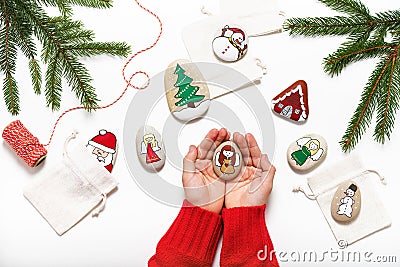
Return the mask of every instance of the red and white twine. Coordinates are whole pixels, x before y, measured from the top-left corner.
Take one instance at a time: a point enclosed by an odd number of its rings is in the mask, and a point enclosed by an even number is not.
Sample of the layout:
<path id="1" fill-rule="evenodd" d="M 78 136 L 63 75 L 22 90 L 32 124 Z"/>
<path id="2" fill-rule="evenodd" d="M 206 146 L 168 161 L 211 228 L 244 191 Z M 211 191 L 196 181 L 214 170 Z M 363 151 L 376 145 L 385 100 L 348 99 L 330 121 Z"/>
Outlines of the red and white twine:
<path id="1" fill-rule="evenodd" d="M 15 121 L 9 124 L 3 131 L 2 137 L 11 147 L 20 158 L 30 167 L 34 167 L 40 164 L 47 154 L 45 147 L 50 145 L 57 126 L 62 117 L 68 113 L 75 110 L 84 109 L 84 106 L 78 106 L 66 110 L 60 115 L 54 124 L 49 140 L 47 144 L 41 144 L 37 138 L 18 120 Z M 126 93 L 129 87 L 140 90 L 142 90 L 148 87 L 150 83 L 150 76 L 144 71 L 135 71 L 127 80 L 126 69 L 133 59 L 140 54 L 152 49 L 159 41 L 163 32 L 163 25 L 159 16 L 145 7 L 137 0 L 135 0 L 136 4 L 142 9 L 157 19 L 159 26 L 159 33 L 156 39 L 152 45 L 133 54 L 124 65 L 122 71 L 122 75 L 126 83 L 126 86 L 120 95 L 112 102 L 106 105 L 94 108 L 95 110 L 104 109 L 112 106 L 120 100 Z M 148 79 L 145 85 L 141 87 L 134 85 L 131 82 L 134 77 L 139 74 L 142 74 Z"/>

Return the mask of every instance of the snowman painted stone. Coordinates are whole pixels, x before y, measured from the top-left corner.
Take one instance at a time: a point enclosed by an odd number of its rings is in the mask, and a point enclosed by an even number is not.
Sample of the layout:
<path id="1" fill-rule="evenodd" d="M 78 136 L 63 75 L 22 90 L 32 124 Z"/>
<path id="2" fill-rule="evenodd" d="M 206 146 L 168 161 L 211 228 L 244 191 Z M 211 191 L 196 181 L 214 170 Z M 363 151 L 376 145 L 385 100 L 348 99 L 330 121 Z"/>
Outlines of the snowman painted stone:
<path id="1" fill-rule="evenodd" d="M 277 114 L 287 119 L 297 122 L 305 122 L 308 118 L 309 113 L 308 98 L 308 92 L 307 83 L 302 80 L 298 80 L 282 92 L 272 99 L 272 110 Z"/>
<path id="2" fill-rule="evenodd" d="M 315 168 L 322 163 L 326 156 L 328 147 L 326 140 L 322 136 L 315 134 L 308 134 L 298 139 L 290 145 L 287 151 L 287 159 L 289 164 L 293 170 L 300 172 L 307 172 Z"/>
<path id="3" fill-rule="evenodd" d="M 118 151 L 118 144 L 116 136 L 111 132 L 103 129 L 98 132 L 98 135 L 94 136 L 91 140 L 89 140 L 86 146 L 89 151 L 94 158 L 100 163 L 111 173 L 113 169 L 117 155 Z"/>
<path id="4" fill-rule="evenodd" d="M 361 194 L 360 189 L 354 181 L 346 181 L 339 186 L 333 198 L 331 205 L 331 212 L 332 216 L 337 222 L 344 223 L 348 223 L 355 219 L 358 215 L 360 211 L 361 207 Z"/>
<path id="5" fill-rule="evenodd" d="M 202 74 L 195 64 L 187 60 L 180 59 L 173 62 L 169 65 L 164 75 L 164 83 L 168 105 L 172 115 L 178 119 L 184 121 L 188 121 L 200 117 L 208 111 L 210 100 L 210 96 L 209 89 Z"/>
<path id="6" fill-rule="evenodd" d="M 163 141 L 160 134 L 155 128 L 151 126 L 145 125 L 138 130 L 136 137 L 136 145 L 137 153 L 139 160 L 144 168 L 148 171 L 152 172 L 161 170 L 165 164 L 166 156 L 164 145 Z"/>
<path id="7" fill-rule="evenodd" d="M 226 141 L 219 145 L 216 149 L 214 153 L 213 160 L 213 165 L 214 171 L 221 179 L 226 180 L 231 180 L 235 178 L 240 174 L 243 164 L 243 160 L 242 155 L 239 148 L 234 142 L 230 141 Z"/>
<path id="8" fill-rule="evenodd" d="M 212 43 L 212 47 L 215 55 L 221 60 L 227 62 L 234 62 L 239 60 L 244 57 L 247 51 L 248 47 L 248 37 L 245 31 L 241 28 L 235 25 L 225 25 L 218 33 L 214 39 Z"/>

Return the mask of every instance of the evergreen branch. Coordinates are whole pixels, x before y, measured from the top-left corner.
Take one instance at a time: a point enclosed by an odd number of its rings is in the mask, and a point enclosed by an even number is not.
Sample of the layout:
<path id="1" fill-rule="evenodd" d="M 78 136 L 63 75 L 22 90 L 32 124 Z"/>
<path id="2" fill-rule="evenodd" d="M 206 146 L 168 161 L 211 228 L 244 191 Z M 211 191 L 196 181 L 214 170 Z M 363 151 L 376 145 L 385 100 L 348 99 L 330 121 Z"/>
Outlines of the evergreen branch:
<path id="1" fill-rule="evenodd" d="M 57 54 L 51 61 L 48 65 L 45 78 L 46 82 L 45 88 L 46 104 L 49 108 L 50 106 L 52 110 L 59 110 L 61 102 L 62 84 L 62 78 L 61 67 L 59 63 L 59 55 Z"/>
<path id="2" fill-rule="evenodd" d="M 327 17 L 305 18 L 290 18 L 285 21 L 283 26 L 284 30 L 289 31 L 289 35 L 301 35 L 310 37 L 332 35 L 344 35 L 356 33 L 361 31 L 372 30 L 372 28 L 375 24 L 367 20 L 356 17 L 352 17 L 336 16 L 334 17 Z"/>
<path id="3" fill-rule="evenodd" d="M 376 68 L 372 74 L 362 94 L 360 102 L 354 114 L 351 119 L 349 124 L 341 141 L 339 142 L 342 147 L 343 151 L 346 152 L 354 148 L 354 147 L 366 130 L 370 124 L 372 117 L 373 111 L 375 110 L 377 99 L 377 95 L 378 87 L 382 81 L 382 79 L 386 73 L 386 71 L 392 60 L 385 58 L 378 63 Z"/>
<path id="4" fill-rule="evenodd" d="M 89 73 L 85 67 L 75 57 L 71 56 L 64 52 L 65 53 L 61 53 L 61 63 L 63 70 L 64 77 L 67 79 L 68 84 L 72 89 L 75 93 L 78 99 L 79 99 L 86 110 L 90 111 L 94 109 L 98 106 L 97 103 L 98 100 L 95 92 L 95 88 L 90 85 L 92 79 Z"/>
<path id="5" fill-rule="evenodd" d="M 33 86 L 34 90 L 36 94 L 40 94 L 41 92 L 42 76 L 41 69 L 37 60 L 33 58 L 29 61 L 29 68 Z"/>
<path id="6" fill-rule="evenodd" d="M 348 15 L 361 16 L 362 16 L 369 19 L 371 16 L 369 11 L 367 7 L 358 0 L 318 0 L 322 3 L 334 10 L 343 13 L 347 13 Z"/>
<path id="7" fill-rule="evenodd" d="M 93 8 L 102 9 L 106 8 L 110 8 L 112 5 L 111 1 L 105 0 L 37 0 L 37 2 L 41 3 L 47 6 L 51 6 L 56 7 L 58 8 L 63 17 L 71 17 L 73 13 L 73 9 L 72 11 L 71 5 L 76 5 Z"/>
<path id="8" fill-rule="evenodd" d="M 128 56 L 131 51 L 129 45 L 125 43 L 115 42 L 93 42 L 89 43 L 83 43 L 67 46 L 66 45 L 65 49 L 71 52 L 75 56 L 84 57 L 88 57 L 98 55 L 108 54 L 108 55 L 124 57 Z"/>
<path id="9" fill-rule="evenodd" d="M 397 54 L 400 46 L 398 46 L 395 51 L 391 54 L 390 59 L 391 62 L 386 84 L 382 85 L 381 92 L 381 96 L 378 100 L 377 117 L 377 124 L 374 133 L 375 140 L 380 143 L 384 144 L 386 136 L 389 140 L 394 126 L 395 115 L 399 107 L 400 95 L 400 69 L 399 62 Z"/>
<path id="10" fill-rule="evenodd" d="M 347 47 L 345 46 L 338 49 L 337 51 L 325 58 L 323 63 L 325 72 L 333 76 L 340 74 L 343 69 L 349 64 L 365 59 L 369 58 L 373 58 L 383 56 L 390 52 L 393 46 L 380 43 L 372 42 L 367 42 L 369 43 L 364 43 Z"/>
<path id="11" fill-rule="evenodd" d="M 16 81 L 13 75 L 15 72 L 15 64 L 17 56 L 16 44 L 14 34 L 12 34 L 12 30 L 9 19 L 8 10 L 12 8 L 8 6 L 7 0 L 3 0 L 2 11 L 4 18 L 4 23 L 2 28 L 0 31 L 1 40 L 0 55 L 0 67 L 3 72 L 5 76 L 3 84 L 3 90 L 4 98 L 8 110 L 12 115 L 18 114 L 19 110 L 19 95 Z"/>

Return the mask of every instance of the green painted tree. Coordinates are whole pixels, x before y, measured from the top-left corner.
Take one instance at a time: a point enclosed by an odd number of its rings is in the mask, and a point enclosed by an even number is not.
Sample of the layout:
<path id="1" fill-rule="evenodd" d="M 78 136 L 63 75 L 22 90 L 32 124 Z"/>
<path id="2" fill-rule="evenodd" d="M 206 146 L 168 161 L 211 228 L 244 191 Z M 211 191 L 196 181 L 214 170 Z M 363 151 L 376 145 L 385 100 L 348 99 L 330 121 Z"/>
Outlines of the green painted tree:
<path id="1" fill-rule="evenodd" d="M 196 95 L 197 91 L 198 93 L 199 87 L 197 86 L 192 86 L 191 83 L 193 79 L 185 75 L 185 71 L 178 63 L 177 65 L 174 74 L 178 75 L 176 83 L 173 85 L 180 88 L 174 97 L 177 98 L 182 98 L 177 102 L 174 104 L 177 106 L 183 106 L 187 105 L 189 107 L 193 108 L 195 107 L 194 103 L 203 100 L 205 96 L 201 95 Z"/>

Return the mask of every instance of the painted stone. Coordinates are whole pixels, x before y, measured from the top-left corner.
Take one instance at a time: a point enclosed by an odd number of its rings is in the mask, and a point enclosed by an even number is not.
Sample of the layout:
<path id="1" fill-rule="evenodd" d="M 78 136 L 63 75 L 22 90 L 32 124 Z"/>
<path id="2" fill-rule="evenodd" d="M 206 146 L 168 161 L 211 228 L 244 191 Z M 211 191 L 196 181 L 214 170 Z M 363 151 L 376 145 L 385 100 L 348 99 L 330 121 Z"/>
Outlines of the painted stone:
<path id="1" fill-rule="evenodd" d="M 337 221 L 343 223 L 347 223 L 355 219 L 358 215 L 360 211 L 361 207 L 361 194 L 360 189 L 354 181 L 346 181 L 339 186 L 333 198 L 331 205 L 331 213 L 333 218 Z"/>
<path id="2" fill-rule="evenodd" d="M 168 105 L 171 112 L 178 120 L 187 121 L 200 117 L 208 111 L 210 100 L 210 96 L 209 89 L 202 74 L 195 64 L 187 60 L 177 60 L 170 64 L 164 74 L 164 83 Z"/>
<path id="3" fill-rule="evenodd" d="M 235 178 L 240 174 L 243 164 L 243 160 L 242 155 L 238 146 L 234 142 L 230 141 L 226 141 L 219 145 L 216 149 L 214 153 L 213 160 L 213 165 L 214 171 L 221 179 L 226 180 L 231 180 Z"/>
<path id="4" fill-rule="evenodd" d="M 93 157 L 97 160 L 111 173 L 113 169 L 117 155 L 118 151 L 118 144 L 116 136 L 111 132 L 103 129 L 98 132 L 98 135 L 94 136 L 91 140 L 89 140 L 86 146 L 89 151 Z"/>
<path id="5" fill-rule="evenodd" d="M 308 97 L 308 91 L 306 82 L 302 80 L 299 80 L 283 91 L 274 98 L 272 100 L 272 110 L 277 114 L 287 119 L 297 122 L 305 122 L 307 119 L 309 114 Z"/>
<path id="6" fill-rule="evenodd" d="M 244 57 L 247 51 L 248 47 L 248 37 L 246 33 L 243 29 L 238 26 L 234 25 L 225 25 L 217 34 L 212 43 L 212 47 L 215 55 L 221 60 L 227 62 L 233 62 L 239 60 Z"/>
<path id="7" fill-rule="evenodd" d="M 136 137 L 136 147 L 137 153 L 139 160 L 144 168 L 148 171 L 152 172 L 161 170 L 165 164 L 166 156 L 164 144 L 160 134 L 155 128 L 151 126 L 145 125 L 138 130 Z"/>
<path id="8" fill-rule="evenodd" d="M 327 142 L 322 136 L 314 134 L 309 134 L 300 138 L 291 144 L 290 145 L 287 151 L 287 159 L 289 164 L 293 170 L 300 172 L 306 172 L 311 170 L 315 168 L 322 163 L 326 156 L 328 148 Z"/>

